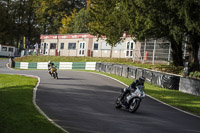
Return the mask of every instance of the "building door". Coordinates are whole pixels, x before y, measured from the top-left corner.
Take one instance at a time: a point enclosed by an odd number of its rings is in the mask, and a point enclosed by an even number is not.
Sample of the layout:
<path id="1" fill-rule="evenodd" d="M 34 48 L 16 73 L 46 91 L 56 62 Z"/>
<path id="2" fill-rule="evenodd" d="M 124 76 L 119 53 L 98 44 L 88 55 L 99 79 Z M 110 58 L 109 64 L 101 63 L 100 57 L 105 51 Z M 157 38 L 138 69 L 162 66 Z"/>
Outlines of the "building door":
<path id="1" fill-rule="evenodd" d="M 80 42 L 79 45 L 79 56 L 84 56 L 85 54 L 85 42 Z"/>
<path id="2" fill-rule="evenodd" d="M 47 55 L 49 54 L 49 43 L 45 42 L 47 43 L 44 43 L 44 54 Z"/>
<path id="3" fill-rule="evenodd" d="M 131 58 L 133 57 L 135 50 L 134 52 L 135 48 L 135 42 L 133 41 L 128 41 L 126 44 L 126 57 Z"/>

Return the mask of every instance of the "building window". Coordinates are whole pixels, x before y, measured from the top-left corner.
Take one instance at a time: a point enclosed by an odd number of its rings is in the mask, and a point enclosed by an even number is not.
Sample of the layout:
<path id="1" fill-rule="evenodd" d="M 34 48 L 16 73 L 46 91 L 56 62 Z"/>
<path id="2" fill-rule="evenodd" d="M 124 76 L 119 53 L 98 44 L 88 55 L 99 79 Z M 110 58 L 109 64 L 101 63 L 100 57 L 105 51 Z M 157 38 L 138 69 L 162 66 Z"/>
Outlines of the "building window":
<path id="1" fill-rule="evenodd" d="M 126 49 L 127 47 L 126 52 L 126 57 L 132 57 L 133 55 L 133 51 L 135 48 L 135 42 L 131 41 L 126 43 Z"/>
<path id="2" fill-rule="evenodd" d="M 50 43 L 50 49 L 56 49 L 56 43 Z"/>
<path id="3" fill-rule="evenodd" d="M 98 43 L 94 43 L 94 50 L 98 50 Z"/>
<path id="4" fill-rule="evenodd" d="M 76 43 L 68 43 L 68 50 L 75 50 L 76 48 Z"/>
<path id="5" fill-rule="evenodd" d="M 7 51 L 7 47 L 2 47 L 2 51 Z"/>
<path id="6" fill-rule="evenodd" d="M 13 52 L 13 48 L 9 48 L 8 52 L 9 50 L 9 52 Z"/>
<path id="7" fill-rule="evenodd" d="M 64 49 L 64 43 L 61 43 L 60 48 L 60 49 Z"/>

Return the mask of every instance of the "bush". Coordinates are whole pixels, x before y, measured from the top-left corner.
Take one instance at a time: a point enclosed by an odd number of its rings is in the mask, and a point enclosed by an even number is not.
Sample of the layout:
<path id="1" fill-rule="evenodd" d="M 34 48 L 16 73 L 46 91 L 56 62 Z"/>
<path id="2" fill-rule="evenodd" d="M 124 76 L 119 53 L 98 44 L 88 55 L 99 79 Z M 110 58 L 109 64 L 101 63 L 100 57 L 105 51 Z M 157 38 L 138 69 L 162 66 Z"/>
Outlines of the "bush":
<path id="1" fill-rule="evenodd" d="M 198 71 L 193 71 L 195 72 L 190 72 L 190 77 L 199 78 L 200 80 L 200 72 Z"/>

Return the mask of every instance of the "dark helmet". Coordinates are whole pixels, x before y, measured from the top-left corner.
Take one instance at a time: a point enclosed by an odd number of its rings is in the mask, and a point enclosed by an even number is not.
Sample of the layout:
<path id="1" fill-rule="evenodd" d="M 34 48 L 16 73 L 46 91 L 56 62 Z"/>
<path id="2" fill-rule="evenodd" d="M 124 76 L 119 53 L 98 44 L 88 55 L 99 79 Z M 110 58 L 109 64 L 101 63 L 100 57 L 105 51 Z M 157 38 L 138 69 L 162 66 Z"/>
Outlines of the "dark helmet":
<path id="1" fill-rule="evenodd" d="M 140 83 L 144 83 L 145 82 L 145 78 L 146 77 L 143 76 L 139 77 L 139 81 Z"/>

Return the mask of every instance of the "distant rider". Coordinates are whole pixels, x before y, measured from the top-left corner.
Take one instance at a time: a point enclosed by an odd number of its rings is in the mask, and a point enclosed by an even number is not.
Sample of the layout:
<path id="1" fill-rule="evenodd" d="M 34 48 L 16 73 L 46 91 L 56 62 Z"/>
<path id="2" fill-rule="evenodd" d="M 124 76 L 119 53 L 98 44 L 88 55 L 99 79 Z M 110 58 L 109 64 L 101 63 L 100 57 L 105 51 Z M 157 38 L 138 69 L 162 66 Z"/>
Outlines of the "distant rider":
<path id="1" fill-rule="evenodd" d="M 51 68 L 54 67 L 54 63 L 50 60 L 49 62 L 48 60 L 48 71 L 51 76 L 52 76 L 51 72 Z"/>
<path id="2" fill-rule="evenodd" d="M 126 89 L 126 93 L 125 91 L 123 95 L 121 98 L 121 100 L 123 100 L 125 95 L 129 93 L 130 95 L 131 91 L 135 91 L 137 86 L 143 86 L 144 89 L 144 87 L 145 77 L 141 76 L 142 77 L 138 77 L 140 78 L 132 82 L 132 84 Z"/>

